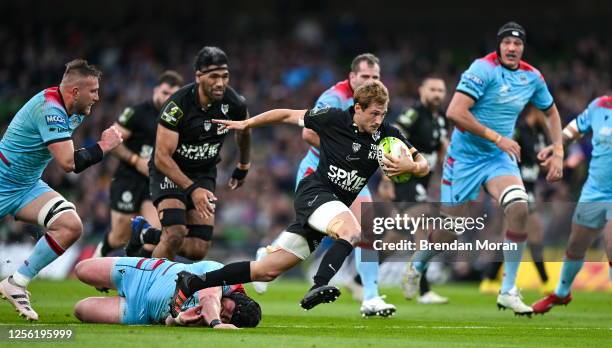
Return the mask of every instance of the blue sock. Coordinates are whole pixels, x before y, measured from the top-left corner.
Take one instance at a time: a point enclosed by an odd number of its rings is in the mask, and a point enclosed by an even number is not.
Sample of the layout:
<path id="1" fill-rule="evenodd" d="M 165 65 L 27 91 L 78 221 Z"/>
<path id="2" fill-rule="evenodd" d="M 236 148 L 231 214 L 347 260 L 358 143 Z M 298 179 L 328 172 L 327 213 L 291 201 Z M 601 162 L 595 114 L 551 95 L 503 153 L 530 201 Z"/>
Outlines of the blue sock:
<path id="1" fill-rule="evenodd" d="M 369 249 L 364 249 L 358 246 L 355 250 L 355 259 L 357 272 L 359 273 L 364 288 L 363 299 L 368 300 L 373 298 L 379 296 L 377 283 L 379 270 L 378 255 L 378 251 Z M 373 262 L 365 262 L 361 260 L 367 260 Z"/>
<path id="2" fill-rule="evenodd" d="M 584 263 L 584 259 L 577 259 L 569 258 L 565 256 L 561 271 L 560 278 L 555 291 L 555 294 L 560 297 L 566 297 L 569 293 L 573 282 L 576 276 L 582 267 Z"/>
<path id="3" fill-rule="evenodd" d="M 515 243 L 517 246 L 516 250 L 507 250 L 503 251 L 504 261 L 504 271 L 502 279 L 502 285 L 499 293 L 506 293 L 510 291 L 515 285 L 516 278 L 518 269 L 520 265 L 522 257 L 526 242 L 522 242 L 512 241 L 506 238 L 503 243 Z"/>
<path id="4" fill-rule="evenodd" d="M 429 250 L 421 250 L 414 253 L 411 260 L 415 269 L 422 274 L 428 265 L 428 262 L 439 253 L 439 251 L 433 250 L 427 249 Z"/>
<path id="5" fill-rule="evenodd" d="M 46 234 L 41 238 L 40 238 L 31 254 L 18 269 L 16 273 L 20 273 L 12 278 L 21 286 L 26 286 L 29 281 L 33 278 L 45 267 L 61 255 L 65 251 L 50 235 Z"/>

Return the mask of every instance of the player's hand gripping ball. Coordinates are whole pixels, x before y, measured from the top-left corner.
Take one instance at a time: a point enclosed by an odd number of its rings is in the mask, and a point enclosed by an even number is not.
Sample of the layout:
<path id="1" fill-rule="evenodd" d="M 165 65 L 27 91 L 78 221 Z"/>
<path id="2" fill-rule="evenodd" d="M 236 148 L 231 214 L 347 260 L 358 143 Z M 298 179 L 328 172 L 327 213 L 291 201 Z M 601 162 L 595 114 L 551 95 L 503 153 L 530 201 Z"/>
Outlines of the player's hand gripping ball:
<path id="1" fill-rule="evenodd" d="M 382 171 L 388 176 L 383 162 L 384 154 L 390 155 L 396 158 L 402 158 L 400 157 L 410 156 L 410 151 L 406 144 L 401 140 L 395 137 L 385 137 L 379 144 L 377 150 L 377 158 Z M 406 173 L 389 177 L 394 183 L 404 183 L 409 181 L 412 177 L 412 173 Z"/>

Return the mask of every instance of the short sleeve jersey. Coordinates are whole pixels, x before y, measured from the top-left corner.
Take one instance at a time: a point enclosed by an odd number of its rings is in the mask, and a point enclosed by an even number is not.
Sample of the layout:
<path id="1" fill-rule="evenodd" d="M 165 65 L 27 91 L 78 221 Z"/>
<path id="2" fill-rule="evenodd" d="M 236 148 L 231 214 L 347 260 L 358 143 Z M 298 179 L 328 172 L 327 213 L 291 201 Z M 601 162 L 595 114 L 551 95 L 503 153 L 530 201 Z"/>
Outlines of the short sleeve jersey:
<path id="1" fill-rule="evenodd" d="M 118 118 L 117 123 L 131 132 L 130 137 L 122 143 L 127 147 L 127 148 L 138 155 L 143 158 L 150 158 L 152 153 L 156 135 L 157 119 L 159 112 L 152 101 L 147 101 L 131 107 L 125 108 Z M 143 176 L 133 166 L 121 161 L 115 173 L 115 176 Z"/>
<path id="2" fill-rule="evenodd" d="M 322 184 L 326 186 L 344 203 L 348 206 L 353 202 L 357 195 L 367 183 L 369 179 L 379 167 L 377 156 L 377 146 L 381 140 L 387 137 L 395 137 L 401 139 L 409 148 L 413 148 L 398 129 L 385 122 L 372 134 L 361 132 L 353 121 L 354 107 L 346 110 L 334 108 L 313 109 L 308 111 L 304 118 L 304 126 L 313 130 L 319 135 L 321 143 L 319 164 L 315 173 L 301 180 L 307 184 L 311 181 L 315 184 Z"/>
<path id="3" fill-rule="evenodd" d="M 193 83 L 183 87 L 171 96 L 162 108 L 158 120 L 158 124 L 179 134 L 178 146 L 172 157 L 182 171 L 189 173 L 195 173 L 208 171 L 220 161 L 220 151 L 228 129 L 223 125 L 211 123 L 213 119 L 243 120 L 247 118 L 248 111 L 245 99 L 228 85 L 222 100 L 213 102 L 204 107 L 200 104 L 198 96 L 198 85 Z"/>
<path id="4" fill-rule="evenodd" d="M 519 67 L 515 70 L 511 70 L 501 65 L 495 52 L 473 62 L 469 69 L 462 74 L 456 90 L 472 98 L 475 102 L 470 111 L 480 123 L 506 137 L 512 138 L 517 118 L 528 102 L 542 110 L 548 110 L 553 104 L 553 99 L 542 75 L 539 71 L 524 61 L 520 62 Z M 481 137 L 458 128 L 452 135 L 449 153 L 451 157 L 475 161 L 498 154 L 502 151 L 491 142 Z"/>
<path id="5" fill-rule="evenodd" d="M 70 140 L 74 131 L 83 121 L 85 115 L 68 115 L 60 92 L 58 87 L 51 87 L 40 92 L 30 99 L 17 113 L 10 123 L 0 142 L 0 152 L 2 156 L 0 163 L 0 180 L 13 183 L 18 187 L 32 185 L 39 180 L 48 163 L 52 160 L 52 156 L 47 146 L 55 142 Z"/>

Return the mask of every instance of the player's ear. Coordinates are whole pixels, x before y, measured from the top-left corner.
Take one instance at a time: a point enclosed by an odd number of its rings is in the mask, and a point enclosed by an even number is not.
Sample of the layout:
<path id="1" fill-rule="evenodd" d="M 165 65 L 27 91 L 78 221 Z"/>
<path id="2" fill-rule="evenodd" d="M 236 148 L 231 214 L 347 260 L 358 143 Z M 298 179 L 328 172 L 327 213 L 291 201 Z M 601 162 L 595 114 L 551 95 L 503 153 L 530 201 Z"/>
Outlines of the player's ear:
<path id="1" fill-rule="evenodd" d="M 355 111 L 357 111 L 362 112 L 363 110 L 360 104 L 359 103 L 355 103 L 354 106 Z"/>

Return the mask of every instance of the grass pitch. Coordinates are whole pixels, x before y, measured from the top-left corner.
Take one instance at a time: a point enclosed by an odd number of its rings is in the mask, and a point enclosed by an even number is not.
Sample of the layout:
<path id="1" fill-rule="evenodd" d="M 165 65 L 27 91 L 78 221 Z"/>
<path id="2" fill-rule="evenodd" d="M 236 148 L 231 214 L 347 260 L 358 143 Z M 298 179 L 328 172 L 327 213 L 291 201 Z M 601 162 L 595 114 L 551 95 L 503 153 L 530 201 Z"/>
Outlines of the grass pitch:
<path id="1" fill-rule="evenodd" d="M 35 324 L 29 324 L 18 317 L 7 301 L 0 301 L 0 332 L 0 337 L 6 337 L 8 328 L 71 328 L 74 332 L 74 338 L 66 341 L 46 341 L 33 344 L 37 346 L 109 347 L 215 347 L 359 347 L 472 347 L 476 346 L 495 347 L 579 347 L 587 348 L 612 346 L 612 293 L 575 293 L 573 302 L 567 307 L 555 308 L 545 316 L 515 317 L 510 311 L 498 311 L 495 304 L 495 296 L 478 294 L 476 285 L 456 285 L 436 286 L 435 290 L 452 299 L 448 305 L 421 305 L 403 299 L 399 289 L 382 289 L 388 301 L 397 305 L 398 311 L 393 318 L 360 318 L 358 305 L 343 288 L 343 294 L 336 303 L 321 305 L 308 312 L 302 310 L 298 303 L 308 287 L 305 283 L 281 280 L 270 285 L 268 293 L 259 297 L 247 284 L 247 291 L 262 305 L 263 319 L 258 328 L 229 331 L 200 328 L 80 324 L 72 314 L 72 307 L 79 299 L 89 296 L 99 296 L 98 292 L 74 280 L 56 282 L 39 280 L 29 286 L 33 296 L 33 304 L 41 319 Z M 32 341 L 19 342 L 0 338 L 0 347 L 32 346 Z M 541 297 L 536 292 L 525 293 L 525 302 L 530 303 Z"/>

